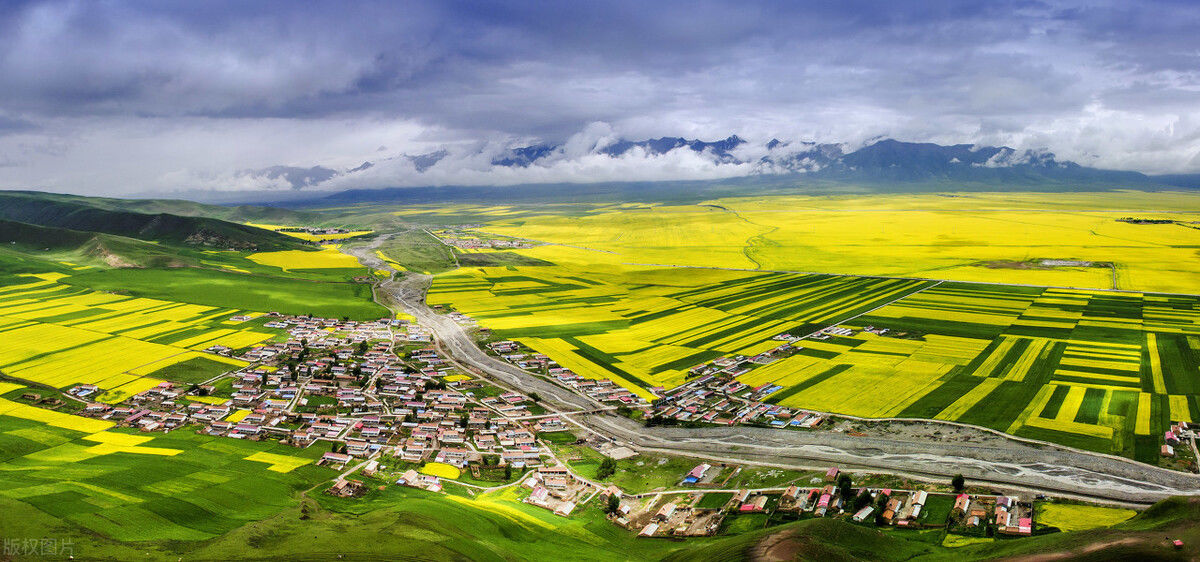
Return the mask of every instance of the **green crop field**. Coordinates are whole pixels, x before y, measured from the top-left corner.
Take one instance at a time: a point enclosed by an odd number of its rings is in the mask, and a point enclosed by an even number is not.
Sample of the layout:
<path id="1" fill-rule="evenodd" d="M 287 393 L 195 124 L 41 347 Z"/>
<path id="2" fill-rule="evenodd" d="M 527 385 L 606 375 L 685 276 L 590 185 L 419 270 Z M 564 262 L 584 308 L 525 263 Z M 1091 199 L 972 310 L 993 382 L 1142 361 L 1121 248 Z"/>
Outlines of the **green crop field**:
<path id="1" fill-rule="evenodd" d="M 745 376 L 747 384 L 786 381 L 790 386 L 770 399 L 781 404 L 873 417 L 910 417 L 943 419 L 985 426 L 1017 435 L 1156 462 L 1161 435 L 1173 421 L 1200 420 L 1200 387 L 1194 374 L 1200 366 L 1200 297 L 946 283 L 905 298 L 854 320 L 851 327 L 889 328 L 891 335 L 906 332 L 914 337 L 882 337 L 864 333 L 823 341 L 801 342 L 806 348 L 834 354 L 822 357 L 792 356 L 769 368 L 796 372 L 795 378 L 777 377 L 766 368 Z"/>
<path id="2" fill-rule="evenodd" d="M 387 310 L 372 301 L 370 286 L 337 281 L 321 281 L 251 275 L 199 269 L 164 270 L 152 269 L 112 269 L 80 273 L 64 279 L 63 283 L 105 291 L 109 291 L 138 296 L 213 306 L 226 306 L 254 310 L 336 317 L 349 316 L 354 319 L 376 319 L 387 314 Z"/>
<path id="3" fill-rule="evenodd" d="M 733 496 L 733 493 L 729 492 L 717 492 L 713 493 L 707 493 L 697 502 L 696 507 L 702 508 L 719 509 L 726 505 Z"/>
<path id="4" fill-rule="evenodd" d="M 0 495 L 6 500 L 17 500 L 55 518 L 117 541 L 193 541 L 211 538 L 296 505 L 298 493 L 332 476 L 334 472 L 308 462 L 296 468 L 252 460 L 254 454 L 264 452 L 310 461 L 323 452 L 319 449 L 299 450 L 285 446 L 198 435 L 186 429 L 153 437 L 111 429 L 93 433 L 53 426 L 43 421 L 15 417 L 0 404 Z"/>

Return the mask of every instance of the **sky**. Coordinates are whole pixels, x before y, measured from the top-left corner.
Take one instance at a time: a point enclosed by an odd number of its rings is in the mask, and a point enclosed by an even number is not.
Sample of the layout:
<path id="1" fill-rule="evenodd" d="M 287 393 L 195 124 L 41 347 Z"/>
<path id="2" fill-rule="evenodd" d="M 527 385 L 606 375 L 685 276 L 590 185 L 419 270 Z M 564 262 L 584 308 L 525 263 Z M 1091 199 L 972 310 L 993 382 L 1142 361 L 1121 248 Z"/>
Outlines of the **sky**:
<path id="1" fill-rule="evenodd" d="M 1041 2 L 1037 1 L 807 2 L 610 1 L 578 2 L 303 2 L 269 1 L 25 2 L 0 0 L 0 188 L 112 195 L 201 191 L 316 190 L 402 186 L 718 178 L 756 173 L 752 167 L 685 150 L 606 156 L 594 150 L 616 140 L 675 136 L 713 141 L 736 134 L 758 147 L 773 138 L 860 146 L 881 137 L 947 144 L 970 143 L 1049 151 L 1083 165 L 1155 173 L 1200 173 L 1200 5 L 1193 1 Z M 492 158 L 508 148 L 539 143 L 565 144 L 560 157 L 524 169 L 492 165 Z M 417 166 L 415 155 L 444 154 L 432 167 Z"/>

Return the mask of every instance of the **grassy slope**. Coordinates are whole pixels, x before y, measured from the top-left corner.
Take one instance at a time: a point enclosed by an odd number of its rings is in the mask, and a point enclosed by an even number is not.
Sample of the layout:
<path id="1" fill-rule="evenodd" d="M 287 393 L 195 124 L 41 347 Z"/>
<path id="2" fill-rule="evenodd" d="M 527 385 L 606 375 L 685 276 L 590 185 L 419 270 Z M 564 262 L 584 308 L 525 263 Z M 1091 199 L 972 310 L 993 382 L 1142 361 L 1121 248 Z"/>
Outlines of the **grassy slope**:
<path id="1" fill-rule="evenodd" d="M 395 235 L 378 249 L 387 257 L 399 263 L 409 270 L 421 272 L 437 273 L 453 269 L 455 265 L 454 257 L 451 249 L 424 231 L 414 230 Z"/>
<path id="2" fill-rule="evenodd" d="M 249 226 L 206 217 L 183 216 L 166 213 L 151 214 L 93 206 L 87 199 L 63 200 L 34 193 L 7 192 L 0 194 L 0 218 L 43 226 L 111 234 L 151 241 L 184 244 L 191 238 L 201 236 L 219 246 L 254 247 L 261 250 L 302 248 L 294 239 L 284 235 Z"/>
<path id="3" fill-rule="evenodd" d="M 320 507 L 310 503 L 311 520 L 299 520 L 299 509 L 291 510 L 254 526 L 247 526 L 210 543 L 193 553 L 200 558 L 332 558 L 340 554 L 352 559 L 402 559 L 415 558 L 436 560 L 459 559 L 484 560 L 642 560 L 659 558 L 672 551 L 695 549 L 701 544 L 638 540 L 630 533 L 608 523 L 595 509 L 564 520 L 536 507 L 512 503 L 515 512 L 495 511 L 423 491 L 390 486 L 384 491 L 373 491 L 364 499 L 343 500 L 317 495 Z"/>

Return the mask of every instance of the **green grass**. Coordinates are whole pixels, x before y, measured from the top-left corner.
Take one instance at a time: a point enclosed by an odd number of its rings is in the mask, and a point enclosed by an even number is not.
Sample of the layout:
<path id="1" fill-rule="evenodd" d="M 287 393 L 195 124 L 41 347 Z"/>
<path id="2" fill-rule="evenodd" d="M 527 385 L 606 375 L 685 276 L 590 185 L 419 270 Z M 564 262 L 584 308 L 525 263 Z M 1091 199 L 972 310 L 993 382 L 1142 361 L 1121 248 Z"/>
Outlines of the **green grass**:
<path id="1" fill-rule="evenodd" d="M 209 394 L 213 396 L 224 397 L 228 398 L 232 396 L 233 392 L 233 378 L 223 378 L 212 383 L 214 390 Z"/>
<path id="2" fill-rule="evenodd" d="M 596 508 L 583 508 L 567 520 L 515 500 L 495 500 L 491 494 L 486 501 L 449 500 L 443 495 L 389 485 L 384 491 L 372 490 L 366 497 L 347 500 L 320 496 L 310 504 L 310 519 L 301 521 L 298 507 L 255 525 L 242 528 L 193 552 L 193 556 L 204 559 L 260 558 L 283 559 L 333 559 L 343 555 L 348 559 L 507 560 L 654 560 L 674 552 L 693 552 L 704 547 L 708 540 L 680 542 L 638 540 L 635 535 L 607 522 Z M 501 505 L 502 513 L 492 506 Z"/>
<path id="3" fill-rule="evenodd" d="M 297 411 L 304 412 L 315 412 L 323 406 L 337 406 L 337 400 L 335 397 L 319 395 L 305 395 L 302 399 L 308 400 L 304 405 L 297 408 Z"/>
<path id="4" fill-rule="evenodd" d="M 348 316 L 353 319 L 366 320 L 388 316 L 388 311 L 372 301 L 371 291 L 369 285 L 333 282 L 322 282 L 257 276 L 197 269 L 117 269 L 81 273 L 62 280 L 63 283 L 105 291 L 181 302 L 258 311 L 276 311 L 288 314 L 312 314 L 329 317 Z"/>
<path id="5" fill-rule="evenodd" d="M 953 508 L 954 502 L 954 497 L 949 495 L 934 494 L 930 494 L 925 504 L 920 517 L 920 522 L 926 525 L 941 525 L 945 524 Z"/>
<path id="6" fill-rule="evenodd" d="M 601 463 L 605 457 L 597 451 L 584 445 L 573 445 L 550 442 L 551 446 L 560 460 L 585 477 L 594 478 Z M 612 480 L 617 477 L 611 477 L 606 480 Z"/>
<path id="7" fill-rule="evenodd" d="M 794 483 L 811 485 L 808 481 L 814 477 L 823 477 L 823 474 L 810 471 L 796 471 L 773 468 L 743 468 L 737 475 L 730 478 L 724 487 L 733 488 L 753 488 L 782 487 Z"/>
<path id="8" fill-rule="evenodd" d="M 268 470 L 269 464 L 244 459 L 259 451 L 315 459 L 322 451 L 318 449 L 301 450 L 269 442 L 260 443 L 199 435 L 189 428 L 158 436 L 140 446 L 178 450 L 173 457 L 119 452 L 95 456 L 82 454 L 96 442 L 80 439 L 81 433 L 14 418 L 2 417 L 6 432 L 0 434 L 0 450 L 6 470 L 0 471 L 0 496 L 19 500 L 47 514 L 63 519 L 99 535 L 119 541 L 192 541 L 209 539 L 296 505 L 299 492 L 335 474 L 331 470 L 308 464 L 286 473 Z M 0 527 L 8 529 L 7 515 L 0 515 Z"/>
<path id="9" fill-rule="evenodd" d="M 457 253 L 457 258 L 461 267 L 486 267 L 509 266 L 543 266 L 552 265 L 552 263 L 512 252 L 500 251 L 495 252 L 463 253 Z"/>
<path id="10" fill-rule="evenodd" d="M 184 383 L 200 383 L 235 369 L 234 365 L 203 357 L 197 357 L 192 359 L 164 367 L 147 375 L 155 378 Z"/>
<path id="11" fill-rule="evenodd" d="M 696 507 L 703 508 L 719 509 L 726 505 L 733 496 L 733 493 L 723 492 L 707 493 L 697 502 Z"/>
<path id="12" fill-rule="evenodd" d="M 548 442 L 558 444 L 563 444 L 574 443 L 578 438 L 575 434 L 569 431 L 557 431 L 555 432 L 539 433 L 538 437 Z"/>
<path id="13" fill-rule="evenodd" d="M 767 523 L 768 515 L 764 513 L 752 513 L 748 514 L 737 514 L 727 517 L 723 523 L 722 528 L 722 533 L 727 534 L 740 534 L 764 528 Z"/>
<path id="14" fill-rule="evenodd" d="M 617 470 L 610 481 L 626 490 L 635 493 L 652 491 L 658 489 L 675 487 L 692 468 L 704 461 L 680 457 L 662 457 L 647 455 L 641 455 L 617 461 Z"/>
<path id="15" fill-rule="evenodd" d="M 436 273 L 454 269 L 456 264 L 454 253 L 450 248 L 431 235 L 421 230 L 414 230 L 401 233 L 392 237 L 380 246 L 379 250 L 390 259 L 400 264 L 410 271 Z"/>

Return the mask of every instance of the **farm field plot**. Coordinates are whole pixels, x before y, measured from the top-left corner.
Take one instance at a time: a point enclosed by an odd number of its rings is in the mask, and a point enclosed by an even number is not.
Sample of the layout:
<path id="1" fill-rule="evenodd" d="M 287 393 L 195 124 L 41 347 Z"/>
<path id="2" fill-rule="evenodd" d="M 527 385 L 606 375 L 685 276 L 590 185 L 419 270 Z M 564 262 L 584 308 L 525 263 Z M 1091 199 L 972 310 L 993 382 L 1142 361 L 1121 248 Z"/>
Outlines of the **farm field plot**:
<path id="1" fill-rule="evenodd" d="M 317 251 L 289 250 L 285 251 L 265 252 L 251 254 L 246 258 L 262 265 L 277 267 L 285 271 L 308 269 L 345 269 L 352 270 L 361 268 L 361 264 L 352 256 L 340 252 L 337 245 L 324 245 Z"/>
<path id="2" fill-rule="evenodd" d="M 242 348 L 274 337 L 274 332 L 250 327 L 241 328 L 225 323 L 230 316 L 248 313 L 244 310 L 204 306 L 102 293 L 57 283 L 53 280 L 30 278 L 30 283 L 0 287 L 0 335 L 6 344 L 0 350 L 0 370 L 10 376 L 62 389 L 79 383 L 94 384 L 107 391 L 100 400 L 115 402 L 154 386 L 163 380 L 197 382 L 217 373 L 243 367 L 245 362 L 195 351 L 214 345 Z"/>
<path id="3" fill-rule="evenodd" d="M 1096 528 L 1109 527 L 1125 521 L 1137 514 L 1133 510 L 1087 505 L 1052 503 L 1040 504 L 1038 522 L 1042 524 L 1052 526 L 1064 531 L 1072 531 Z"/>
<path id="4" fill-rule="evenodd" d="M 251 226 L 273 231 L 306 241 L 331 240 L 342 240 L 348 238 L 370 234 L 374 231 L 371 230 L 352 230 L 344 233 L 328 234 L 313 234 L 306 232 L 284 230 L 291 228 L 297 228 L 291 226 L 260 223 L 244 223 Z"/>
<path id="5" fill-rule="evenodd" d="M 767 401 L 783 405 L 874 418 L 898 417 L 943 419 L 985 426 L 1012 434 L 1157 463 L 1162 433 L 1174 422 L 1200 419 L 1200 297 L 876 278 L 671 268 L 644 268 L 603 262 L 605 254 L 589 266 L 582 263 L 596 252 L 552 246 L 521 251 L 566 264 L 549 267 L 462 269 L 436 277 L 428 301 L 451 306 L 473 317 L 500 337 L 517 339 L 583 377 L 610 379 L 650 399 L 657 390 L 684 383 L 689 368 L 720 356 L 751 356 L 782 344 L 772 337 L 782 333 L 806 335 L 834 323 L 858 330 L 868 326 L 889 329 L 885 337 L 864 332 L 822 340 L 806 339 L 795 354 L 740 375 L 743 384 L 781 386 Z"/>
<path id="6" fill-rule="evenodd" d="M 349 316 L 357 320 L 377 319 L 388 314 L 387 309 L 373 302 L 369 285 L 339 281 L 248 275 L 230 272 L 186 268 L 169 270 L 157 269 L 116 269 L 82 272 L 63 279 L 62 283 L 102 291 L 118 292 L 167 301 L 178 301 L 216 308 L 227 307 L 249 310 L 267 310 L 290 314 L 309 314 L 332 317 Z M 339 280 L 348 274 L 365 275 L 368 271 L 365 267 L 352 270 L 339 268 L 295 270 L 307 275 L 311 272 L 336 273 Z"/>
<path id="7" fill-rule="evenodd" d="M 578 374 L 590 378 L 608 378 L 650 399 L 653 387 L 673 387 L 683 382 L 689 368 L 723 355 L 753 355 L 783 344 L 772 337 L 785 332 L 808 334 L 838 319 L 848 318 L 933 284 L 920 281 L 703 270 L 681 275 L 679 271 L 625 267 L 561 267 L 477 268 L 437 276 L 429 297 L 430 304 L 450 304 L 492 329 L 497 336 L 518 339 Z"/>
<path id="8" fill-rule="evenodd" d="M 960 193 L 833 196 L 783 196 L 717 199 L 700 205 L 581 205 L 569 210 L 555 208 L 541 214 L 528 210 L 503 214 L 493 209 L 475 209 L 475 216 L 487 223 L 483 231 L 611 253 L 618 263 L 656 264 L 908 277 L 1055 286 L 1200 294 L 1200 262 L 1194 259 L 1200 231 L 1191 225 L 1200 213 L 1200 195 L 1183 192 L 1118 192 L 1082 193 Z M 1177 221 L 1165 224 L 1133 224 L 1116 220 L 1127 217 Z M 418 217 L 423 210 L 406 212 Z"/>
<path id="9" fill-rule="evenodd" d="M 295 504 L 296 493 L 332 476 L 332 471 L 312 464 L 319 451 L 298 450 L 290 447 L 198 435 L 188 430 L 153 436 L 94 428 L 65 428 L 15 415 L 0 403 L 0 496 L 21 502 L 99 534 L 123 541 L 209 539 L 252 521 L 261 520 Z"/>
<path id="10" fill-rule="evenodd" d="M 864 332 L 820 342 L 801 341 L 801 353 L 745 375 L 741 380 L 749 385 L 770 382 L 786 387 L 766 399 L 779 404 L 870 417 L 936 418 L 985 426 L 1017 435 L 1155 462 L 1162 436 L 1172 422 L 1200 420 L 1200 297 L 946 283 L 902 299 L 856 319 L 846 327 L 888 328 L 890 333 L 883 337 Z"/>

